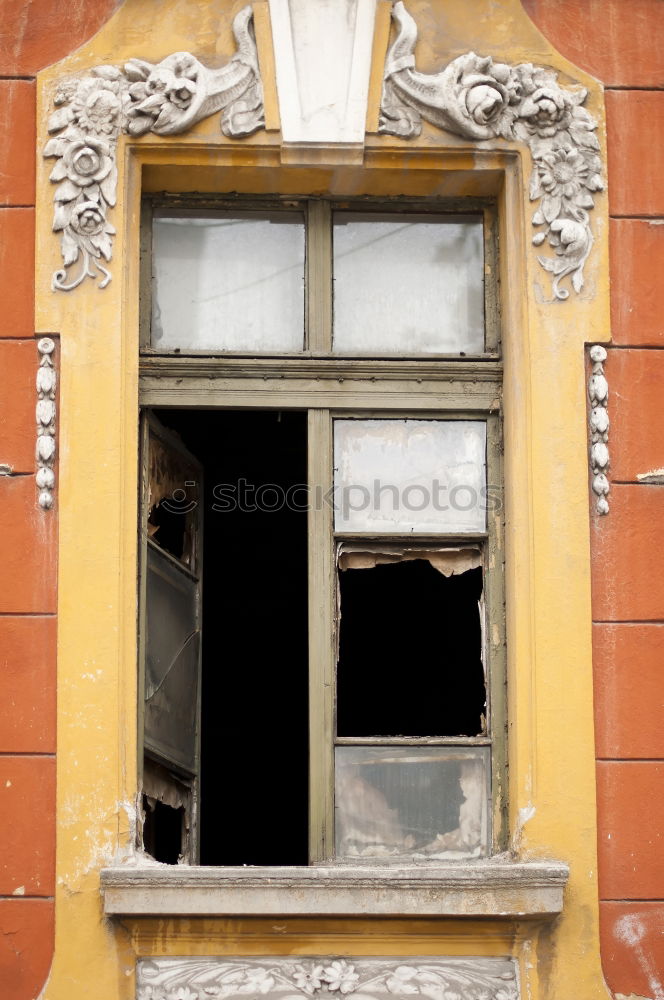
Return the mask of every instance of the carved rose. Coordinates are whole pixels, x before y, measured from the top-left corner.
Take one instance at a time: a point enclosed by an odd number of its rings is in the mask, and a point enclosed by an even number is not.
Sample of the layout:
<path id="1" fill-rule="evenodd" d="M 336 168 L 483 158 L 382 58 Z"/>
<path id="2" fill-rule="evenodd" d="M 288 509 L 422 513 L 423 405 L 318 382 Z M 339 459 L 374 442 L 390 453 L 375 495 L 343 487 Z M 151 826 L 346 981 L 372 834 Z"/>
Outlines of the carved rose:
<path id="1" fill-rule="evenodd" d="M 302 965 L 296 965 L 293 979 L 297 987 L 311 996 L 316 990 L 321 989 L 323 973 L 323 965 L 313 965 L 308 968 Z"/>
<path id="2" fill-rule="evenodd" d="M 101 139 L 89 137 L 78 139 L 68 143 L 62 158 L 62 162 L 67 178 L 80 187 L 84 187 L 101 181 L 108 176 L 113 166 L 113 161 L 108 143 Z"/>
<path id="3" fill-rule="evenodd" d="M 334 961 L 324 969 L 323 978 L 328 985 L 329 992 L 340 991 L 343 995 L 354 991 L 359 980 L 359 976 L 354 970 L 354 966 L 342 960 Z"/>
<path id="4" fill-rule="evenodd" d="M 86 201 L 74 206 L 70 223 L 71 227 L 74 231 L 86 236 L 94 236 L 103 232 L 106 221 L 104 215 L 99 206 L 96 202 Z"/>
<path id="5" fill-rule="evenodd" d="M 465 104 L 470 116 L 478 125 L 487 126 L 497 121 L 509 103 L 509 94 L 508 89 L 492 77 L 479 76 L 469 77 L 465 96 Z"/>
<path id="6" fill-rule="evenodd" d="M 553 136 L 562 129 L 567 128 L 571 120 L 571 114 L 562 91 L 558 88 L 549 86 L 536 89 L 533 94 L 525 99 L 520 109 L 520 117 L 525 119 L 526 128 L 532 133 L 544 138 Z"/>

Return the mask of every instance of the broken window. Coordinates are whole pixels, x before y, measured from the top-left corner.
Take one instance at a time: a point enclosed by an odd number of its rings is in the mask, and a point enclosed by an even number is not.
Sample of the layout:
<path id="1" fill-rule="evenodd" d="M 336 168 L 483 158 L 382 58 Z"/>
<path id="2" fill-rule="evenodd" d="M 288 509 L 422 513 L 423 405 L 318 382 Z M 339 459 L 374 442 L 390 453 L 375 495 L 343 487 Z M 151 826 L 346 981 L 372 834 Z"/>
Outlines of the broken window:
<path id="1" fill-rule="evenodd" d="M 432 862 L 485 856 L 503 845 L 504 707 L 500 454 L 500 358 L 492 287 L 493 209 L 485 205 L 464 214 L 413 206 L 292 201 L 276 204 L 158 205 L 151 228 L 152 296 L 142 337 L 141 398 L 144 409 L 141 631 L 143 848 L 161 861 L 229 865 L 300 865 L 330 861 Z"/>

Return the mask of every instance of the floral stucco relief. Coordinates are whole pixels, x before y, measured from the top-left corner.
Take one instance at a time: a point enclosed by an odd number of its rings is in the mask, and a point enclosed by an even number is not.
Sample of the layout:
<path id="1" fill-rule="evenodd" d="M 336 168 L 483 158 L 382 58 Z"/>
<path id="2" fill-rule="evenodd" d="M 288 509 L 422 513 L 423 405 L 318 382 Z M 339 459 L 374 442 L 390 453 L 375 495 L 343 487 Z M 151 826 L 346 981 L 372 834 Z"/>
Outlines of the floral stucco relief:
<path id="1" fill-rule="evenodd" d="M 391 12 L 397 27 L 397 36 L 387 55 L 381 109 L 380 131 L 407 139 L 420 134 L 423 120 L 465 138 L 479 141 L 499 138 L 527 143 L 534 163 L 530 183 L 530 200 L 539 203 L 531 219 L 536 231 L 531 242 L 538 248 L 546 243 L 554 252 L 553 256 L 538 255 L 539 264 L 552 275 L 553 297 L 563 300 L 569 297 L 569 290 L 560 284 L 569 275 L 574 292 L 580 292 L 584 284 L 583 269 L 593 244 L 589 212 L 594 206 L 594 194 L 604 189 L 595 120 L 582 106 L 588 94 L 584 88 L 562 89 L 553 71 L 527 63 L 511 66 L 471 52 L 460 56 L 439 73 L 428 75 L 415 70 L 414 52 L 418 28 L 400 0 Z"/>
<path id="2" fill-rule="evenodd" d="M 68 291 L 76 287 L 87 277 L 102 276 L 98 286 L 103 289 L 112 278 L 106 265 L 111 259 L 115 229 L 107 215 L 116 202 L 118 177 L 116 161 L 117 142 L 121 132 L 136 137 L 151 132 L 162 136 L 182 133 L 203 119 L 221 110 L 221 131 L 228 136 L 246 136 L 264 126 L 263 97 L 255 41 L 252 29 L 252 8 L 247 5 L 234 18 L 233 31 L 239 49 L 224 68 L 210 70 L 189 52 L 174 53 L 155 65 L 140 59 L 131 59 L 121 68 L 111 65 L 95 66 L 86 77 L 62 80 L 54 97 L 55 110 L 48 120 L 48 131 L 53 137 L 46 144 L 43 156 L 57 158 L 49 178 L 55 184 L 53 230 L 61 234 L 61 249 L 64 267 L 53 274 L 52 289 Z"/>
<path id="3" fill-rule="evenodd" d="M 516 968 L 513 960 L 492 958 L 356 959 L 351 961 L 339 958 L 250 959 L 226 961 L 218 958 L 155 958 L 142 958 L 137 965 L 137 1000 L 222 1000 L 263 995 L 280 1000 L 336 999 L 387 1000 L 409 996 L 419 996 L 428 1000 L 518 1000 L 519 992 Z"/>

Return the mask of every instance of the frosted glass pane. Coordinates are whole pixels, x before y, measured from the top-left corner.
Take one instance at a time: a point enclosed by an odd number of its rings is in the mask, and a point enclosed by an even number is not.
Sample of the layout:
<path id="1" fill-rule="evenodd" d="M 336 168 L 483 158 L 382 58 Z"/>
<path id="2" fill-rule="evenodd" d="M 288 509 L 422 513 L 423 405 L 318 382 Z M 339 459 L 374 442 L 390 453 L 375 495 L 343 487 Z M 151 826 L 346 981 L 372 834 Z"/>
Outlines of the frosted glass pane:
<path id="1" fill-rule="evenodd" d="M 334 213 L 334 329 L 333 348 L 336 353 L 386 354 L 436 353 L 475 354 L 484 351 L 483 256 L 483 225 L 480 217 L 456 217 L 451 222 L 435 216 Z"/>
<path id="2" fill-rule="evenodd" d="M 275 213 L 269 218 L 247 214 L 228 217 L 220 213 L 195 216 L 184 214 L 155 216 L 153 227 L 153 265 L 151 345 L 162 352 L 176 349 L 261 353 L 302 351 L 304 342 L 304 227 L 302 217 L 295 213 Z"/>
<path id="3" fill-rule="evenodd" d="M 148 553 L 146 616 L 145 713 L 145 744 L 192 771 L 195 765 L 196 732 L 195 728 L 198 690 L 200 631 L 198 627 L 197 584 L 172 564 L 169 559 L 150 547 Z"/>
<path id="4" fill-rule="evenodd" d="M 335 420 L 334 425 L 334 477 L 335 527 L 337 531 L 382 534 L 484 532 L 486 523 L 487 490 L 486 477 L 486 424 L 482 421 L 378 420 Z"/>
<path id="5" fill-rule="evenodd" d="M 490 752 L 488 747 L 461 749 L 429 747 L 410 748 L 400 747 L 377 748 L 337 747 L 335 753 L 335 837 L 337 858 L 373 858 L 403 856 L 448 860 L 483 856 L 488 853 L 487 803 L 489 795 Z"/>

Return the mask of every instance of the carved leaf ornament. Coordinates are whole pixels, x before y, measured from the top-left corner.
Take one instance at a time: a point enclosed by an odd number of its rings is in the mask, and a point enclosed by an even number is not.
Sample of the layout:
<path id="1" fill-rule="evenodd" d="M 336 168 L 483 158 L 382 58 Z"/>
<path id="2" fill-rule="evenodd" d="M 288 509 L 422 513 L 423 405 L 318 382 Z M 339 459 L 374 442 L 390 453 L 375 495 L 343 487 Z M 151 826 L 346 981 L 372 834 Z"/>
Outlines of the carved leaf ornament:
<path id="1" fill-rule="evenodd" d="M 580 292 L 584 284 L 583 269 L 593 244 L 588 212 L 594 207 L 594 194 L 604 189 L 595 120 L 582 106 L 588 93 L 584 88 L 564 89 L 557 82 L 557 73 L 528 63 L 511 66 L 471 52 L 454 59 L 441 73 L 426 75 L 415 70 L 414 50 L 417 39 L 417 26 L 400 0 L 394 6 L 392 15 L 397 27 L 397 36 L 387 55 L 381 109 L 380 132 L 408 138 L 420 135 L 422 119 L 464 138 L 480 141 L 497 138 L 524 142 L 529 146 L 533 166 L 530 183 L 530 201 L 539 202 L 531 220 L 537 230 L 532 241 L 537 248 L 547 244 L 554 252 L 554 256 L 538 256 L 539 264 L 552 275 L 553 294 L 558 299 L 568 299 L 569 291 L 560 284 L 569 275 L 574 292 Z"/>
<path id="2" fill-rule="evenodd" d="M 108 219 L 108 211 L 116 204 L 117 186 L 116 149 L 120 133 L 138 137 L 149 132 L 162 136 L 181 134 L 203 119 L 221 110 L 221 130 L 226 136 L 247 136 L 264 125 L 262 88 L 252 25 L 252 8 L 247 5 L 234 18 L 233 29 L 238 51 L 222 69 L 209 69 L 188 52 L 174 53 L 155 65 L 140 59 L 132 59 L 121 69 L 110 64 L 94 67 L 87 76 L 62 81 L 53 101 L 58 109 L 49 117 L 48 130 L 53 137 L 46 144 L 43 156 L 57 158 L 49 179 L 55 183 L 53 230 L 60 233 L 64 268 L 55 272 L 51 283 L 54 290 L 70 291 L 88 277 L 103 276 L 98 286 L 103 289 L 112 278 L 104 262 L 110 262 L 115 229 Z M 76 266 L 74 278 L 68 270 Z"/>
<path id="3" fill-rule="evenodd" d="M 519 994 L 514 963 L 509 959 L 457 958 L 409 961 L 360 959 L 353 962 L 343 959 L 263 959 L 224 961 L 214 958 L 155 958 L 140 960 L 137 967 L 137 1000 L 232 1000 L 236 998 L 268 996 L 276 1000 L 308 1000 L 315 997 L 342 1000 L 401 1000 L 405 997 L 417 996 L 431 1000 L 518 1000 Z"/>
<path id="4" fill-rule="evenodd" d="M 537 248 L 547 244 L 554 254 L 537 256 L 542 267 L 552 275 L 554 298 L 565 300 L 570 292 L 560 284 L 568 276 L 575 293 L 583 289 L 583 269 L 593 244 L 589 218 L 595 192 L 603 190 L 596 122 L 582 106 L 588 93 L 584 88 L 562 89 L 555 72 L 527 63 L 510 66 L 470 52 L 457 58 L 438 74 L 426 75 L 415 70 L 416 23 L 399 0 L 392 11 L 398 34 L 387 55 L 379 131 L 406 139 L 420 134 L 422 119 L 462 137 L 478 141 L 500 138 L 525 142 L 532 153 L 531 200 L 539 203 L 531 219 L 537 230 L 532 241 Z M 183 133 L 199 121 L 221 110 L 221 132 L 230 137 L 246 136 L 264 126 L 263 98 L 250 5 L 236 15 L 232 26 L 238 49 L 228 64 L 219 70 L 209 69 L 188 52 L 175 53 L 156 64 L 133 58 L 121 68 L 110 65 L 94 67 L 87 76 L 63 81 L 54 99 L 57 109 L 49 118 L 45 156 L 57 158 L 49 179 L 56 184 L 53 230 L 60 233 L 64 267 L 53 274 L 52 289 L 69 291 L 88 277 L 102 276 L 99 287 L 104 288 L 112 278 L 105 264 L 111 260 L 114 229 L 107 214 L 115 204 L 117 188 L 116 148 L 120 133 L 138 137 L 149 132 L 165 136 Z"/>

